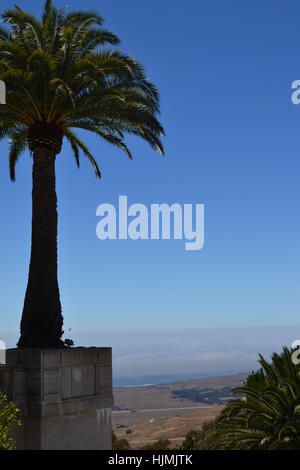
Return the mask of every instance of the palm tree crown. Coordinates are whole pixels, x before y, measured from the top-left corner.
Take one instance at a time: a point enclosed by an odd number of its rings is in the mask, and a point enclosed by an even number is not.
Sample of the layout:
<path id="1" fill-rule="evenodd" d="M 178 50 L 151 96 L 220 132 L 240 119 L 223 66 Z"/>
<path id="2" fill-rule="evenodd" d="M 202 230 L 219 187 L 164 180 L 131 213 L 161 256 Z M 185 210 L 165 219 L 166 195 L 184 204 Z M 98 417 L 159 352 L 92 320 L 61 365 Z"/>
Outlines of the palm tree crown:
<path id="1" fill-rule="evenodd" d="M 159 94 L 154 85 L 147 79 L 143 68 L 139 63 L 117 49 L 102 48 L 107 45 L 118 45 L 119 38 L 112 32 L 102 28 L 103 18 L 95 12 L 84 12 L 78 11 L 67 14 L 65 9 L 56 9 L 51 0 L 46 0 L 41 21 L 18 7 L 5 11 L 2 15 L 2 20 L 10 26 L 9 30 L 0 27 L 0 79 L 6 83 L 7 91 L 7 104 L 0 106 L 0 117 L 1 121 L 0 138 L 10 137 L 10 150 L 9 155 L 11 180 L 15 180 L 15 165 L 22 152 L 28 147 L 32 152 L 36 144 L 45 143 L 60 153 L 63 136 L 69 141 L 78 167 L 80 150 L 87 156 L 93 166 L 96 175 L 100 177 L 99 167 L 84 142 L 72 130 L 77 128 L 92 132 L 112 144 L 120 148 L 131 158 L 131 153 L 124 142 L 124 133 L 136 135 L 144 139 L 156 150 L 163 154 L 163 148 L 160 138 L 164 131 L 156 116 L 159 111 Z"/>

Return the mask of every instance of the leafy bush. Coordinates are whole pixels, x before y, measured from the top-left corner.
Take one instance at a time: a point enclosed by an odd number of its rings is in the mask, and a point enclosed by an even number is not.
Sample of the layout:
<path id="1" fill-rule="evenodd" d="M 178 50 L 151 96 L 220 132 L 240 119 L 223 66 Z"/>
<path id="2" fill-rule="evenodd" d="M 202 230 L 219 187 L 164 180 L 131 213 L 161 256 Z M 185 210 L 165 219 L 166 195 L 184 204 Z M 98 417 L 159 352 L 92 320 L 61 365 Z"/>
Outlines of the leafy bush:
<path id="1" fill-rule="evenodd" d="M 143 447 L 142 446 L 142 450 L 168 450 L 170 447 L 170 441 L 167 439 L 159 439 L 159 440 L 151 444 L 148 444 Z"/>
<path id="2" fill-rule="evenodd" d="M 15 447 L 15 441 L 13 435 L 14 430 L 18 424 L 20 426 L 20 422 L 18 418 L 18 410 L 12 402 L 8 402 L 6 397 L 2 393 L 0 389 L 0 450 L 13 450 Z"/>
<path id="3" fill-rule="evenodd" d="M 186 436 L 184 441 L 177 449 L 185 451 L 196 450 L 205 450 L 209 448 L 212 444 L 211 440 L 215 430 L 216 426 L 216 420 L 210 421 L 204 423 L 201 430 L 193 430 L 189 432 Z M 214 439 L 216 437 L 214 434 Z M 216 443 L 214 440 L 214 444 Z"/>
<path id="4" fill-rule="evenodd" d="M 112 450 L 116 450 L 120 451 L 125 450 L 130 450 L 131 448 L 129 442 L 125 439 L 124 438 L 118 439 L 114 431 L 112 433 Z"/>

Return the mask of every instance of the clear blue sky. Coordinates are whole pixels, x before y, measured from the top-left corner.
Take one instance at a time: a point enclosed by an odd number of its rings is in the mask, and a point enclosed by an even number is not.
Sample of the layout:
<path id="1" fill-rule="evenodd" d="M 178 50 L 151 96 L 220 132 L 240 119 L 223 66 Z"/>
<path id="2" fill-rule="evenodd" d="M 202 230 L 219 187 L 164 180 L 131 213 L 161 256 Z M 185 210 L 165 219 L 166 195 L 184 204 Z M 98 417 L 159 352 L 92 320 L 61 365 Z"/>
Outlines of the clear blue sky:
<path id="1" fill-rule="evenodd" d="M 181 2 L 154 0 L 145 4 L 139 0 L 120 1 L 68 0 L 69 9 L 98 9 L 106 19 L 105 25 L 121 37 L 122 49 L 144 63 L 150 77 L 160 89 L 162 100 L 162 121 L 168 134 L 165 139 L 166 159 L 154 153 L 147 145 L 133 138 L 128 140 L 135 157 L 131 162 L 124 155 L 88 134 L 86 140 L 101 166 L 103 177 L 101 182 L 96 180 L 83 156 L 81 169 L 77 171 L 67 143 L 57 161 L 57 187 L 59 203 L 59 276 L 66 329 L 71 328 L 77 338 L 109 330 L 219 327 L 299 325 L 300 289 L 300 108 L 291 104 L 291 82 L 300 78 L 300 3 L 295 0 L 234 1 L 208 0 Z M 26 284 L 30 250 L 31 199 L 31 161 L 27 152 L 18 165 L 16 184 L 9 182 L 6 142 L 0 145 L 0 287 L 1 331 L 5 334 L 17 334 Z M 99 241 L 96 237 L 96 207 L 103 202 L 116 203 L 121 194 L 128 195 L 129 203 L 205 203 L 206 209 L 205 248 L 198 252 L 186 252 L 182 241 Z M 20 0 L 19 6 L 39 12 L 41 2 Z M 1 10 L 11 6 L 14 2 L 1 0 Z M 55 3 L 61 7 L 66 2 L 59 0 Z"/>

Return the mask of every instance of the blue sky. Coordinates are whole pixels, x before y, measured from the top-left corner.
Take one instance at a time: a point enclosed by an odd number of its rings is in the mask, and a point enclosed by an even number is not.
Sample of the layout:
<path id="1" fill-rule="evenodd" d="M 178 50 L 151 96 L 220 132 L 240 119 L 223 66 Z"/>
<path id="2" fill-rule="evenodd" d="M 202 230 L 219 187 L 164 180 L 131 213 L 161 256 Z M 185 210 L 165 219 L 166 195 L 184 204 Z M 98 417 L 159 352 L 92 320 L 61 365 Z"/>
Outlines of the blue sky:
<path id="1" fill-rule="evenodd" d="M 166 158 L 157 155 L 144 143 L 132 138 L 127 139 L 134 154 L 134 161 L 88 134 L 85 139 L 100 163 L 103 177 L 100 183 L 83 157 L 80 172 L 76 167 L 67 143 L 57 161 L 57 187 L 59 203 L 59 276 L 66 329 L 81 342 L 106 331 L 165 330 L 213 328 L 299 326 L 300 288 L 300 184 L 300 108 L 291 104 L 291 82 L 300 78 L 299 25 L 300 3 L 293 0 L 236 1 L 208 0 L 181 2 L 151 0 L 147 7 L 137 0 L 100 2 L 85 0 L 84 9 L 98 9 L 106 19 L 105 26 L 116 32 L 122 40 L 121 48 L 145 64 L 148 74 L 161 91 L 162 111 L 161 119 L 168 135 L 165 139 Z M 0 145 L 0 208 L 2 221 L 0 235 L 0 298 L 1 328 L 4 338 L 14 338 L 17 334 L 26 284 L 30 250 L 31 197 L 31 161 L 27 153 L 17 166 L 17 181 L 12 185 L 8 179 L 7 142 Z M 117 203 L 119 195 L 127 195 L 130 203 L 205 203 L 205 248 L 198 252 L 186 252 L 182 241 L 99 241 L 96 237 L 96 207 L 103 202 Z M 40 11 L 40 3 L 27 0 L 16 2 L 23 8 Z M 68 4 L 71 9 L 83 8 L 82 1 L 70 0 Z M 1 10 L 12 5 L 11 1 L 1 0 Z M 58 0 L 56 4 L 61 7 L 66 2 Z"/>

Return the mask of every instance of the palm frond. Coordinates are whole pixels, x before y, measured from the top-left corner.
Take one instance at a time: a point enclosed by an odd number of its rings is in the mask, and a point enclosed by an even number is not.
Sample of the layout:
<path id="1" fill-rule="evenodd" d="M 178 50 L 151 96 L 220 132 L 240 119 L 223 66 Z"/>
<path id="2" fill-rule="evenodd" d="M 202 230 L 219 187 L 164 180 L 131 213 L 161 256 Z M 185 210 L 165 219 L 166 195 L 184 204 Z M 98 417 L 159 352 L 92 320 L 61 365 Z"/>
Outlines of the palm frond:
<path id="1" fill-rule="evenodd" d="M 26 150 L 27 146 L 27 133 L 26 128 L 22 127 L 17 128 L 13 131 L 10 132 L 9 155 L 9 165 L 10 175 L 11 181 L 15 182 L 15 170 L 16 164 L 20 157 L 22 153 Z"/>
<path id="2" fill-rule="evenodd" d="M 101 178 L 101 173 L 97 163 L 95 159 L 91 153 L 90 152 L 87 146 L 80 140 L 78 136 L 77 136 L 69 129 L 64 129 L 64 134 L 67 138 L 71 144 L 74 152 L 75 147 L 79 148 L 83 153 L 89 160 L 93 167 L 96 177 Z M 76 159 L 76 155 L 75 153 L 75 157 Z"/>

